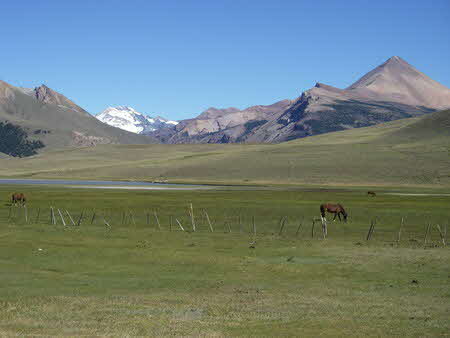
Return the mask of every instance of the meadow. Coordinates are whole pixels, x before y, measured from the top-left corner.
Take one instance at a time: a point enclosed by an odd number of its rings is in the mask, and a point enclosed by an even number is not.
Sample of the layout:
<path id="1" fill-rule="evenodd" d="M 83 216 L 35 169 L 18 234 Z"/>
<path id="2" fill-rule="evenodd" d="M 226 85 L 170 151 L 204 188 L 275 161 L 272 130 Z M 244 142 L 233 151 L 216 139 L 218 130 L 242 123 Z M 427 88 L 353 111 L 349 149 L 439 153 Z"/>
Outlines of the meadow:
<path id="1" fill-rule="evenodd" d="M 450 288 L 449 251 L 437 229 L 438 223 L 446 239 L 450 219 L 449 196 L 392 195 L 390 189 L 376 189 L 377 197 L 367 197 L 367 188 L 227 188 L 203 191 L 133 191 L 2 185 L 0 189 L 0 258 L 2 281 L 0 292 L 0 335 L 87 335 L 136 336 L 140 335 L 215 336 L 446 336 L 450 333 L 449 308 Z M 312 237 L 312 219 L 319 216 L 319 204 L 327 201 L 343 203 L 349 214 L 349 223 L 328 222 L 328 237 L 323 239 L 320 224 L 316 224 Z M 24 208 L 10 207 L 8 197 L 13 191 L 25 191 L 28 197 L 26 220 Z M 377 216 L 373 237 L 366 241 L 369 224 Z M 84 214 L 80 226 L 73 226 L 65 211 L 69 212 L 75 222 Z M 51 223 L 50 205 L 55 209 L 56 224 Z M 196 227 L 195 233 L 189 213 L 191 203 Z M 57 209 L 61 211 L 67 225 L 63 225 Z M 208 213 L 213 229 L 212 233 L 204 210 Z M 280 234 L 280 222 L 283 218 L 286 222 Z M 404 224 L 399 238 L 399 229 L 403 216 Z M 425 242 L 428 223 L 431 227 Z M 183 232 L 176 220 L 185 228 Z"/>

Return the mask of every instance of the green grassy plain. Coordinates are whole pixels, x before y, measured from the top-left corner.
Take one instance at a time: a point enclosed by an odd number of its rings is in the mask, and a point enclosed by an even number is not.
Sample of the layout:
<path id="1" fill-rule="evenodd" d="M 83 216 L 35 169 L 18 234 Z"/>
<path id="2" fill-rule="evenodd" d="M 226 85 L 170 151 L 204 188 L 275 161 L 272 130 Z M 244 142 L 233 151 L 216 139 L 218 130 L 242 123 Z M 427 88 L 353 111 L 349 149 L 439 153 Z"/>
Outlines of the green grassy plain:
<path id="1" fill-rule="evenodd" d="M 449 196 L 402 196 L 390 195 L 379 190 L 376 198 L 367 197 L 364 190 L 337 189 L 319 190 L 285 190 L 135 191 L 12 186 L 2 185 L 0 193 L 4 198 L 0 206 L 0 268 L 2 284 L 0 290 L 0 335 L 111 336 L 360 336 L 448 336 L 450 329 L 449 313 L 450 279 L 448 266 L 450 251 L 442 243 L 435 224 L 445 229 L 450 218 Z M 311 238 L 311 219 L 318 216 L 318 206 L 325 201 L 340 201 L 350 213 L 349 223 L 329 222 L 329 239 L 322 240 L 320 225 L 316 226 L 315 237 Z M 67 209 L 76 221 L 83 209 L 86 216 L 81 226 L 62 226 L 59 216 L 57 225 L 50 225 L 49 205 L 62 209 Z M 23 209 L 10 207 L 7 198 L 12 191 L 26 191 L 29 199 L 26 224 Z M 193 203 L 197 232 L 183 232 L 174 225 L 170 230 L 169 217 L 177 218 L 187 230 L 191 230 L 188 206 Z M 378 220 L 373 237 L 369 242 L 365 240 L 370 221 L 376 215 Z M 401 216 L 406 218 L 400 242 L 396 242 Z M 211 233 L 202 209 L 208 210 L 215 232 Z M 425 230 L 429 221 L 433 226 L 428 242 L 424 245 Z M 283 233 L 279 236 L 279 220 L 286 215 L 287 221 Z M 129 217 L 123 222 L 123 213 L 132 210 L 134 221 Z M 252 234 L 252 216 L 255 220 L 257 235 Z M 156 210 L 162 229 L 152 216 Z M 303 224 L 296 236 L 299 223 L 303 218 Z M 91 225 L 94 207 L 97 215 Z"/>
<path id="2" fill-rule="evenodd" d="M 450 187 L 450 111 L 444 111 L 417 118 L 405 119 L 370 127 L 325 134 L 278 144 L 251 145 L 247 144 L 119 145 L 111 145 L 46 152 L 29 158 L 17 159 L 0 159 L 0 177 L 136 180 L 199 183 L 292 185 L 365 186 L 409 186 Z"/>

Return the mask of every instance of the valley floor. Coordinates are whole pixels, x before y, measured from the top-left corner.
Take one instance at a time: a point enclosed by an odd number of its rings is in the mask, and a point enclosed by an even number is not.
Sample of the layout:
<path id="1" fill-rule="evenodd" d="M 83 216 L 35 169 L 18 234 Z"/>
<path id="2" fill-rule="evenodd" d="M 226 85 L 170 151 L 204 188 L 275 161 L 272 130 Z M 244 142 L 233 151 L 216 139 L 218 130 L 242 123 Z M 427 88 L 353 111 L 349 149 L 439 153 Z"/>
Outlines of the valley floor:
<path id="1" fill-rule="evenodd" d="M 0 189 L 0 259 L 2 278 L 0 320 L 0 335 L 48 335 L 63 336 L 88 335 L 135 336 L 140 335 L 217 336 L 446 336 L 450 331 L 448 307 L 450 286 L 448 266 L 450 251 L 443 243 L 437 225 L 447 237 L 450 196 L 396 196 L 377 191 L 377 197 L 368 197 L 365 190 L 330 189 L 326 191 L 271 190 L 191 191 L 135 191 L 13 186 L 2 185 Z M 319 222 L 312 228 L 312 219 L 318 216 L 318 205 L 325 201 L 341 202 L 350 214 L 348 223 L 328 222 L 328 238 L 324 240 Z M 11 207 L 7 199 L 12 191 L 25 191 L 29 200 L 27 208 Z M 377 220 L 372 238 L 366 241 L 368 227 L 377 215 Z M 51 224 L 51 205 L 54 209 L 56 224 Z M 196 230 L 192 232 L 191 202 Z M 77 223 L 83 213 L 79 226 L 73 226 L 70 217 Z M 399 235 L 402 216 L 405 223 Z M 67 225 L 63 226 L 61 214 Z"/>

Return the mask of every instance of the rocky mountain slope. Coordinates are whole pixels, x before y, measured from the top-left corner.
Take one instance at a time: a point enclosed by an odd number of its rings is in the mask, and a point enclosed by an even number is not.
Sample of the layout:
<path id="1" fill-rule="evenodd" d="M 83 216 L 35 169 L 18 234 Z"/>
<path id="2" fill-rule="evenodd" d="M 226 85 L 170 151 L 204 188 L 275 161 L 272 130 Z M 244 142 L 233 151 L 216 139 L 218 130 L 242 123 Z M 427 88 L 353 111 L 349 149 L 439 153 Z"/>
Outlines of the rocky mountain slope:
<path id="1" fill-rule="evenodd" d="M 7 121 L 22 128 L 27 132 L 31 139 L 43 141 L 45 148 L 55 148 L 69 146 L 91 146 L 99 144 L 135 144 L 152 143 L 156 141 L 149 137 L 138 135 L 109 126 L 101 122 L 66 97 L 44 85 L 32 89 L 16 87 L 0 80 L 0 121 Z"/>
<path id="2" fill-rule="evenodd" d="M 96 118 L 107 124 L 127 131 L 139 134 L 147 134 L 168 126 L 174 126 L 179 123 L 175 121 L 171 121 L 159 116 L 155 117 L 151 117 L 138 112 L 132 108 L 127 106 L 121 106 L 117 107 L 109 107 L 102 112 L 96 115 Z"/>
<path id="3" fill-rule="evenodd" d="M 428 113 L 450 107 L 450 90 L 417 70 L 398 56 L 394 56 L 345 89 L 336 88 L 322 83 L 318 83 L 295 100 L 284 100 L 268 106 L 254 106 L 241 111 L 235 108 L 221 109 L 211 108 L 201 114 L 196 118 L 182 121 L 176 126 L 157 131 L 153 135 L 164 142 L 179 143 L 280 142 L 317 134 L 372 125 L 384 122 Z"/>

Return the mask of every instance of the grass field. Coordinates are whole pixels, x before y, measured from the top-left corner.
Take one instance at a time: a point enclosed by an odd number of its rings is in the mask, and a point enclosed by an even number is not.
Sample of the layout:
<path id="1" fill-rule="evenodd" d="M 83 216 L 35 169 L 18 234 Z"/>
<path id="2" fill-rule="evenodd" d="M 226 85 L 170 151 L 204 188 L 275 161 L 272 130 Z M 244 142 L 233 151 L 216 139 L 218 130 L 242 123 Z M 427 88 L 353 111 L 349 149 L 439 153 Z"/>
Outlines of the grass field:
<path id="1" fill-rule="evenodd" d="M 132 180 L 208 183 L 245 184 L 317 185 L 410 186 L 450 187 L 450 111 L 443 111 L 419 118 L 401 120 L 375 126 L 320 135 L 278 144 L 248 145 L 241 144 L 127 145 L 104 146 L 48 152 L 31 158 L 15 159 L 0 159 L 0 177 L 62 178 Z"/>
<path id="2" fill-rule="evenodd" d="M 136 191 L 0 186 L 0 196 L 4 197 L 0 207 L 0 260 L 2 286 L 0 290 L 0 335 L 55 335 L 60 336 L 89 335 L 135 336 L 139 335 L 218 336 L 448 336 L 450 331 L 449 310 L 450 291 L 449 250 L 443 245 L 435 224 L 446 230 L 450 217 L 449 196 L 395 196 L 378 191 L 376 198 L 367 197 L 364 190 L 280 190 L 142 191 Z M 329 222 L 329 237 L 322 239 L 320 225 L 316 226 L 314 239 L 311 235 L 311 219 L 318 216 L 318 205 L 325 201 L 340 201 L 348 210 L 350 216 L 347 224 Z M 58 215 L 56 225 L 50 224 L 50 205 L 57 209 L 68 210 L 76 222 L 83 209 L 86 216 L 80 226 L 63 226 Z M 29 198 L 26 223 L 24 209 L 10 207 L 7 198 L 12 191 L 26 191 Z M 371 241 L 365 241 L 370 222 L 376 215 L 378 219 Z M 188 211 L 192 202 L 197 230 L 193 233 Z M 399 244 L 396 240 L 402 216 L 406 219 Z M 426 246 L 423 241 L 428 222 L 433 225 Z M 215 229 L 212 234 L 202 209 L 206 209 Z M 170 216 L 190 231 L 182 232 L 176 223 L 170 228 Z M 279 234 L 281 217 L 287 217 L 283 233 Z M 155 210 L 162 226 L 159 230 L 154 215 Z M 124 211 L 132 211 L 133 219 L 129 215 L 123 220 Z M 256 237 L 252 232 L 255 217 Z M 94 208 L 97 215 L 91 225 Z M 298 225 L 303 219 L 302 226 L 297 235 Z"/>

